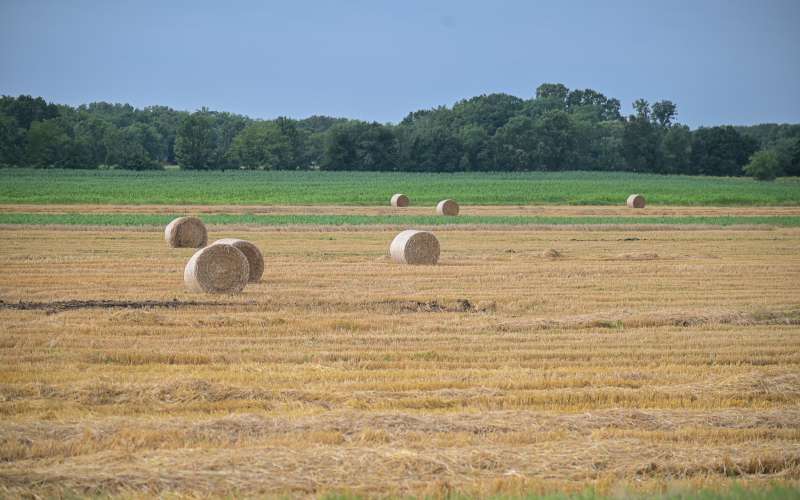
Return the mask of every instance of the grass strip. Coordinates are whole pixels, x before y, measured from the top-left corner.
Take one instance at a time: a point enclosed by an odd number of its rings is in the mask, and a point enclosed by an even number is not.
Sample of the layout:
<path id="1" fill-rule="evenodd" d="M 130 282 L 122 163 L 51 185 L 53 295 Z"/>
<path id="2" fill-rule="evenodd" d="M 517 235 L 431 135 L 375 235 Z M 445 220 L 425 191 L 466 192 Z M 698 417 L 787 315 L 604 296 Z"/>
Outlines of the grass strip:
<path id="1" fill-rule="evenodd" d="M 333 226 L 387 225 L 420 226 L 455 225 L 644 225 L 708 225 L 712 226 L 757 225 L 788 227 L 800 227 L 800 216 L 583 216 L 462 216 L 454 217 L 393 215 L 389 216 L 357 215 L 286 214 L 207 214 L 202 216 L 205 223 L 212 225 L 227 225 L 242 224 L 266 226 L 305 225 Z M 75 213 L 0 213 L 0 224 L 23 225 L 80 225 L 103 226 L 136 226 L 165 225 L 174 218 L 186 214 L 96 213 L 87 214 Z"/>

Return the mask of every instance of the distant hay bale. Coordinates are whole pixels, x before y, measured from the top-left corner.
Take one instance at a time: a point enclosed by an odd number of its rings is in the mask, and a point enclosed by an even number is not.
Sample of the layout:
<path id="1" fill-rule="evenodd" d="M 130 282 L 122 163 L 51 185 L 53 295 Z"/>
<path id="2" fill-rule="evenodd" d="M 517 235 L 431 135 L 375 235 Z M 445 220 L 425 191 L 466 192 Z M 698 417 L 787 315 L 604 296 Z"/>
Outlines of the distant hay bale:
<path id="1" fill-rule="evenodd" d="M 645 208 L 645 199 L 642 195 L 638 194 L 631 194 L 627 199 L 627 206 L 631 208 Z"/>
<path id="2" fill-rule="evenodd" d="M 398 193 L 391 196 L 391 206 L 396 208 L 409 207 L 410 203 L 409 197 L 404 194 Z"/>
<path id="3" fill-rule="evenodd" d="M 243 253 L 248 260 L 249 268 L 249 282 L 254 283 L 259 282 L 264 272 L 264 261 L 262 253 L 256 245 L 246 240 L 231 238 L 226 238 L 214 241 L 213 245 L 224 244 L 232 245 Z"/>
<path id="4" fill-rule="evenodd" d="M 556 249 L 548 249 L 543 252 L 542 256 L 546 258 L 556 259 L 559 258 L 563 257 L 563 253 L 560 251 Z"/>
<path id="5" fill-rule="evenodd" d="M 457 216 L 459 213 L 459 205 L 454 200 L 448 199 L 440 201 L 437 205 L 436 210 L 438 215 L 451 216 Z"/>
<path id="6" fill-rule="evenodd" d="M 440 255 L 440 246 L 436 237 L 430 232 L 410 229 L 403 231 L 396 236 L 391 243 L 389 252 L 392 259 L 398 263 L 418 265 L 432 265 L 437 263 Z"/>
<path id="7" fill-rule="evenodd" d="M 247 284 L 250 274 L 248 259 L 241 251 L 232 245 L 226 244 L 215 244 L 198 250 L 189 260 L 184 270 L 184 281 L 188 291 L 211 293 L 237 293 L 242 291 Z"/>
<path id="8" fill-rule="evenodd" d="M 172 248 L 200 248 L 206 246 L 207 242 L 207 231 L 205 225 L 199 218 L 193 217 L 179 217 L 168 224 L 165 229 L 165 240 Z"/>

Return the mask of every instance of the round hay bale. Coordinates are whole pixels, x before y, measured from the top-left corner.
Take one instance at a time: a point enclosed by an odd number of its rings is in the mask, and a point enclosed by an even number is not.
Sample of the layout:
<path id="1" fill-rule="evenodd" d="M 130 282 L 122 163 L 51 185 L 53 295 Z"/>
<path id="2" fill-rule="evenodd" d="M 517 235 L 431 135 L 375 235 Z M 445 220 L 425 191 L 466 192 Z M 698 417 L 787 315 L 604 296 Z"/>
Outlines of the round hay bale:
<path id="1" fill-rule="evenodd" d="M 207 242 L 207 231 L 205 225 L 199 218 L 193 217 L 179 217 L 168 224 L 165 229 L 165 240 L 172 248 L 200 248 L 206 246 Z"/>
<path id="2" fill-rule="evenodd" d="M 213 245 L 224 244 L 232 245 L 243 253 L 248 260 L 249 268 L 249 282 L 254 283 L 259 282 L 264 272 L 264 261 L 262 253 L 256 245 L 246 240 L 231 238 L 226 238 L 214 241 Z"/>
<path id="3" fill-rule="evenodd" d="M 390 202 L 392 207 L 398 208 L 407 207 L 410 205 L 410 200 L 405 194 L 397 193 L 392 196 Z"/>
<path id="4" fill-rule="evenodd" d="M 454 200 L 448 199 L 440 201 L 437 205 L 436 210 L 438 215 L 451 216 L 457 216 L 459 213 L 459 205 Z"/>
<path id="5" fill-rule="evenodd" d="M 627 206 L 631 208 L 644 208 L 646 203 L 645 204 L 645 199 L 642 195 L 638 194 L 631 194 L 627 199 Z"/>
<path id="6" fill-rule="evenodd" d="M 242 291 L 247 283 L 250 275 L 249 264 L 246 256 L 238 249 L 232 245 L 224 244 L 215 244 L 199 250 L 192 256 L 185 267 L 184 276 L 185 285 L 189 291 L 211 293 L 237 293 Z"/>
<path id="7" fill-rule="evenodd" d="M 430 232 L 410 229 L 403 231 L 396 236 L 391 243 L 389 251 L 391 258 L 398 263 L 418 265 L 432 265 L 437 263 L 440 255 L 440 247 L 437 238 Z"/>

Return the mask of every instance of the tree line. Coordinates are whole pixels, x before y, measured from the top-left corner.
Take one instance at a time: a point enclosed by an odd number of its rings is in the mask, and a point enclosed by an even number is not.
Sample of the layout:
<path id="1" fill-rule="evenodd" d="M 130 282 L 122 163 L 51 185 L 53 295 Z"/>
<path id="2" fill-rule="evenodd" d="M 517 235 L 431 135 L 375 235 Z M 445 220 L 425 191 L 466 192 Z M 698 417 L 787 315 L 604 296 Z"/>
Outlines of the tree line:
<path id="1" fill-rule="evenodd" d="M 421 172 L 615 170 L 669 174 L 738 176 L 748 174 L 767 179 L 780 175 L 800 175 L 800 125 L 767 124 L 744 127 L 722 126 L 691 129 L 677 121 L 677 104 L 665 99 L 651 104 L 642 98 L 634 102 L 630 114 L 623 114 L 620 101 L 590 89 L 569 89 L 562 84 L 541 84 L 529 100 L 502 93 L 477 96 L 453 104 L 409 113 L 399 124 L 385 124 L 317 115 L 299 120 L 282 117 L 272 120 L 257 120 L 236 114 L 204 109 L 191 113 L 157 105 L 138 110 L 131 105 L 100 102 L 74 107 L 49 103 L 39 96 L 0 97 L 0 167 L 161 169 L 166 165 L 179 165 L 185 169 L 301 169 Z"/>

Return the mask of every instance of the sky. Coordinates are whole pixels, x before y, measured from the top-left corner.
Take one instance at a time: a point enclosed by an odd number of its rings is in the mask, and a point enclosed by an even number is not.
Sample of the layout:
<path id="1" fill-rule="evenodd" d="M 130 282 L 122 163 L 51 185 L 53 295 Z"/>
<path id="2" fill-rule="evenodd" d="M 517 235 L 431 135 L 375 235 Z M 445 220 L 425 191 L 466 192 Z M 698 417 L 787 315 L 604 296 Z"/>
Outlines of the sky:
<path id="1" fill-rule="evenodd" d="M 678 104 L 678 120 L 693 127 L 771 122 L 800 122 L 800 0 L 614 1 L 425 1 L 421 0 L 373 1 L 180 1 L 0 0 L 0 94 L 41 96 L 52 102 L 74 105 L 96 101 L 125 102 L 135 106 L 164 105 L 188 111 L 203 107 L 261 118 L 284 116 L 299 118 L 319 114 L 395 123 L 411 111 L 451 104 L 479 94 L 502 92 L 529 99 L 542 82 L 560 82 L 571 88 L 591 88 L 622 101 L 624 114 L 632 113 L 631 102 L 640 97 L 652 102 L 666 98 Z"/>

